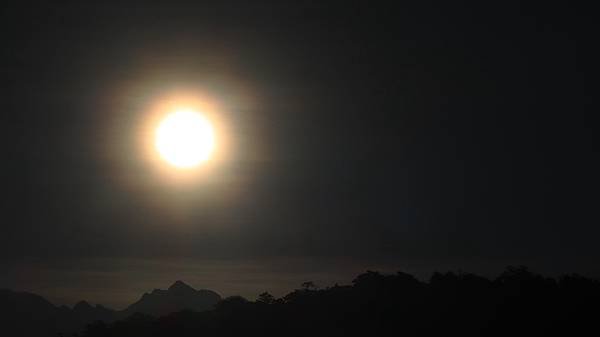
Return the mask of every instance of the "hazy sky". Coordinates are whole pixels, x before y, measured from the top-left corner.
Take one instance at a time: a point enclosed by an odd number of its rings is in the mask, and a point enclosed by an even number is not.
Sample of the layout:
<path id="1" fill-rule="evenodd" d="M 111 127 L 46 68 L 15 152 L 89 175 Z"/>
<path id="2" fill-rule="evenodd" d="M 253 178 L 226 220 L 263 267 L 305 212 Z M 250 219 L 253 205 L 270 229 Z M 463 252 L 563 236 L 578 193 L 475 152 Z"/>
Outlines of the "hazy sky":
<path id="1" fill-rule="evenodd" d="M 590 74 L 596 67 L 588 51 L 592 40 L 592 13 L 582 8 L 515 6 L 466 7 L 402 5 L 395 7 L 300 1 L 293 4 L 243 3 L 147 4 L 85 4 L 8 7 L 1 11 L 2 35 L 2 227 L 0 257 L 6 267 L 0 278 L 0 286 L 41 292 L 58 303 L 71 303 L 82 297 L 121 307 L 144 292 L 188 277 L 196 288 L 212 288 L 226 295 L 241 293 L 248 297 L 268 289 L 281 294 L 309 278 L 324 282 L 351 281 L 351 276 L 365 269 L 411 270 L 422 275 L 435 269 L 462 268 L 486 274 L 511 262 L 550 272 L 576 271 L 599 276 L 598 219 L 598 142 L 591 110 Z M 221 162 L 192 183 L 174 183 L 147 161 L 139 147 L 139 127 L 148 120 L 155 100 L 177 91 L 197 92 L 219 103 L 218 117 L 226 127 L 220 138 L 228 143 Z"/>

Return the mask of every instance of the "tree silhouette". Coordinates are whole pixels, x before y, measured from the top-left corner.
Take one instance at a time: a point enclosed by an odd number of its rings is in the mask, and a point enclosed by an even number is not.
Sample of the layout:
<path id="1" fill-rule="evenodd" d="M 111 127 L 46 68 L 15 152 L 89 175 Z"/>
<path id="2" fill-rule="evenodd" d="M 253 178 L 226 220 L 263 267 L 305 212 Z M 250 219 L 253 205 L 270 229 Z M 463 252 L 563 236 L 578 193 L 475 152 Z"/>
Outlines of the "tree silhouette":
<path id="1" fill-rule="evenodd" d="M 258 303 L 269 304 L 273 304 L 275 301 L 275 299 L 273 295 L 272 295 L 268 292 L 264 292 L 260 294 L 259 295 L 257 301 Z"/>
<path id="2" fill-rule="evenodd" d="M 301 284 L 301 288 L 308 291 L 312 290 L 316 290 L 317 288 L 316 284 L 314 282 L 310 281 L 306 281 Z"/>
<path id="3" fill-rule="evenodd" d="M 158 318 L 138 317 L 110 324 L 92 324 L 83 332 L 82 337 L 151 336 L 155 337 L 170 336 L 289 336 L 293 337 L 308 336 L 387 336 L 391 335 L 418 336 L 458 335 L 463 336 L 542 336 L 597 335 L 600 331 L 596 322 L 600 312 L 600 282 L 577 275 L 567 275 L 555 280 L 534 273 L 524 267 L 509 267 L 494 280 L 463 272 L 434 272 L 428 282 L 424 282 L 407 273 L 386 274 L 370 271 L 357 276 L 350 285 L 335 286 L 318 290 L 313 282 L 304 282 L 301 289 L 296 290 L 277 300 L 267 292 L 260 294 L 254 303 L 238 296 L 228 297 L 217 304 L 214 310 L 203 312 L 185 311 Z"/>

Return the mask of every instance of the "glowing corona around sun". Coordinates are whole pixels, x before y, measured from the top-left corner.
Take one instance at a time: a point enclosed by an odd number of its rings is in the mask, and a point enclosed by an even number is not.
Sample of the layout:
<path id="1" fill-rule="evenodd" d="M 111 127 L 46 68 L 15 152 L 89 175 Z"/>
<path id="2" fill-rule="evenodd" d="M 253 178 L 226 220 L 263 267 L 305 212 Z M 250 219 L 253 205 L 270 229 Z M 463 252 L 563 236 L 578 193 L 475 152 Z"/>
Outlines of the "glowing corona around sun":
<path id="1" fill-rule="evenodd" d="M 155 137 L 155 146 L 162 159 L 174 166 L 180 168 L 193 168 L 206 161 L 210 158 L 214 148 L 214 130 L 209 120 L 199 113 L 193 110 L 178 110 L 167 115 L 159 124 L 156 130 Z"/>

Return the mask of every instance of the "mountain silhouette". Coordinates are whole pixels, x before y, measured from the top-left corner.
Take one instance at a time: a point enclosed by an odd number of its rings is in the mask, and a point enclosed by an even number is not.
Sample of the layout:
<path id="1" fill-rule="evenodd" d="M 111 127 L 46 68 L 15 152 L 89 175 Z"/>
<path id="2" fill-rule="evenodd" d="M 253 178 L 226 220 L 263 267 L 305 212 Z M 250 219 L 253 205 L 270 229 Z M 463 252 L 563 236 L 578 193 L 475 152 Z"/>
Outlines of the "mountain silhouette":
<path id="1" fill-rule="evenodd" d="M 557 279 L 550 278 L 531 272 L 525 267 L 509 267 L 498 278 L 490 279 L 478 275 L 460 272 L 434 273 L 428 281 L 420 280 L 407 273 L 383 274 L 371 271 L 358 275 L 350 284 L 321 288 L 309 281 L 302 283 L 299 288 L 280 298 L 276 298 L 267 292 L 260 294 L 257 300 L 251 301 L 239 296 L 226 297 L 209 312 L 182 311 L 155 318 L 140 313 L 110 324 L 96 323 L 87 326 L 79 337 L 162 337 L 185 336 L 222 337 L 256 336 L 265 337 L 277 336 L 296 337 L 428 336 L 495 337 L 515 336 L 532 337 L 563 336 L 600 336 L 600 328 L 597 323 L 600 312 L 600 281 L 575 275 L 564 275 Z M 178 284 L 174 289 L 192 293 L 188 288 Z"/>
<path id="2" fill-rule="evenodd" d="M 84 301 L 80 302 L 71 309 L 65 306 L 57 307 L 42 297 L 38 295 L 26 292 L 18 292 L 4 289 L 0 291 L 0 315 L 3 321 L 2 328 L 2 332 L 11 332 L 10 336 L 17 337 L 55 336 L 59 332 L 75 332 L 80 330 L 91 322 L 99 320 L 109 322 L 118 318 L 117 312 L 100 306 L 92 306 L 88 303 Z"/>
<path id="3" fill-rule="evenodd" d="M 88 302 L 84 301 L 80 301 L 73 307 L 70 313 L 68 321 L 72 327 L 78 328 L 84 326 L 90 322 L 97 321 L 101 321 L 110 322 L 116 319 L 121 317 L 117 311 L 110 309 L 106 308 L 101 305 L 92 306 Z"/>
<path id="4" fill-rule="evenodd" d="M 154 316 L 159 316 L 187 309 L 197 311 L 203 311 L 211 309 L 221 300 L 221 296 L 212 290 L 197 290 L 181 281 L 176 281 L 166 290 L 156 289 L 150 293 L 145 293 L 138 301 L 121 311 L 112 310 L 101 305 L 92 305 L 85 301 L 80 301 L 71 308 L 64 306 L 56 306 L 41 296 L 26 292 L 19 292 L 6 289 L 0 289 L 0 316 L 3 322 L 0 328 L 0 334 L 11 332 L 10 337 L 37 337 L 56 336 L 60 333 L 68 335 L 81 331 L 86 325 L 96 321 L 111 322 L 131 316 L 137 313 Z"/>
<path id="5" fill-rule="evenodd" d="M 83 301 L 70 308 L 65 306 L 57 307 L 39 295 L 0 289 L 0 336 L 21 337 L 47 337 L 54 336 L 106 337 L 125 336 L 129 337 L 194 336 L 216 337 L 241 336 L 310 336 L 317 337 L 348 336 L 442 336 L 459 335 L 464 337 L 495 336 L 569 336 L 600 335 L 597 318 L 600 314 L 600 281 L 575 274 L 560 276 L 557 280 L 531 272 L 525 267 L 510 266 L 495 279 L 462 272 L 433 273 L 429 281 L 420 280 L 407 273 L 383 274 L 371 270 L 359 275 L 350 284 L 321 288 L 309 281 L 302 283 L 301 287 L 280 298 L 276 298 L 267 292 L 261 293 L 256 301 L 250 301 L 240 296 L 233 296 L 223 299 L 215 292 L 208 290 L 197 290 L 178 280 L 166 290 L 156 289 L 122 311 L 115 311 Z"/>
<path id="6" fill-rule="evenodd" d="M 169 291 L 173 293 L 184 294 L 188 294 L 196 291 L 196 290 L 182 281 L 178 280 L 168 288 L 168 292 Z"/>
<path id="7" fill-rule="evenodd" d="M 176 281 L 166 290 L 156 289 L 149 293 L 145 293 L 139 300 L 128 307 L 123 312 L 124 316 L 128 316 L 135 313 L 141 313 L 153 316 L 161 316 L 170 313 L 187 309 L 198 311 L 205 311 L 211 309 L 221 300 L 221 296 L 214 291 L 202 289 L 196 290 L 190 286 L 181 281 Z"/>

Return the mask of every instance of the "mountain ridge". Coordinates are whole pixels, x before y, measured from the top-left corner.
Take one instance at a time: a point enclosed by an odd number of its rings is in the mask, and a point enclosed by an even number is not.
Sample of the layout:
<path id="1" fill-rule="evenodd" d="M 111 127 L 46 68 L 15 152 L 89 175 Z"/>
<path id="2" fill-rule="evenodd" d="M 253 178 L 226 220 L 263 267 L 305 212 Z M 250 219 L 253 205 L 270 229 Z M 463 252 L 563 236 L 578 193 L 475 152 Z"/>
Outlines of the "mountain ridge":
<path id="1" fill-rule="evenodd" d="M 140 299 L 127 307 L 121 312 L 125 315 L 128 316 L 137 312 L 154 316 L 161 316 L 176 311 L 187 309 L 198 311 L 203 311 L 211 309 L 214 305 L 222 299 L 220 295 L 212 290 L 204 289 L 197 290 L 180 280 L 176 280 L 167 290 L 155 289 L 150 293 L 144 293 Z"/>
<path id="2" fill-rule="evenodd" d="M 20 329 L 20 334 L 13 337 L 54 336 L 58 333 L 73 333 L 79 331 L 88 324 L 95 321 L 101 321 L 110 322 L 130 316 L 137 313 L 153 316 L 160 316 L 187 309 L 198 311 L 209 310 L 222 299 L 220 295 L 212 290 L 204 289 L 197 290 L 179 279 L 165 290 L 161 289 L 155 289 L 150 293 L 144 293 L 139 299 L 122 310 L 111 309 L 99 304 L 92 305 L 88 301 L 82 300 L 78 302 L 72 307 L 61 305 L 55 305 L 40 295 L 28 292 L 5 289 L 0 289 L 0 315 L 8 318 L 9 332 L 12 325 Z"/>

